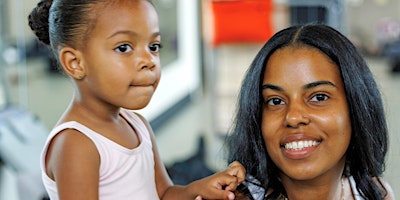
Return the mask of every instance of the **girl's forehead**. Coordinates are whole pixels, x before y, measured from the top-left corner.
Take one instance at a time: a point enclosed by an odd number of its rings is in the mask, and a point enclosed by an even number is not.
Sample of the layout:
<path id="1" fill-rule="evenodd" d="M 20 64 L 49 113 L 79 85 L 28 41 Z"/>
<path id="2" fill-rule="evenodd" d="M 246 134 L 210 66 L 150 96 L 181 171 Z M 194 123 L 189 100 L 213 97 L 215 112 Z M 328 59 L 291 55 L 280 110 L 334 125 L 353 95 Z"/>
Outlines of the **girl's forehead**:
<path id="1" fill-rule="evenodd" d="M 155 9 L 152 4 L 145 0 L 134 0 L 130 1 L 126 0 L 114 0 L 113 2 L 103 3 L 103 5 L 99 5 L 99 9 L 94 19 L 96 32 L 101 32 L 107 34 L 106 32 L 111 32 L 119 30 L 130 30 L 139 31 L 145 28 L 151 28 L 158 29 L 158 17 Z"/>
<path id="2" fill-rule="evenodd" d="M 152 8 L 153 6 L 154 5 L 150 2 L 152 1 L 144 0 L 102 0 L 98 1 L 92 5 L 92 11 L 98 15 L 102 15 L 106 14 L 111 10 L 120 9 L 130 7 L 142 7 L 142 9 L 144 9 L 150 5 Z"/>

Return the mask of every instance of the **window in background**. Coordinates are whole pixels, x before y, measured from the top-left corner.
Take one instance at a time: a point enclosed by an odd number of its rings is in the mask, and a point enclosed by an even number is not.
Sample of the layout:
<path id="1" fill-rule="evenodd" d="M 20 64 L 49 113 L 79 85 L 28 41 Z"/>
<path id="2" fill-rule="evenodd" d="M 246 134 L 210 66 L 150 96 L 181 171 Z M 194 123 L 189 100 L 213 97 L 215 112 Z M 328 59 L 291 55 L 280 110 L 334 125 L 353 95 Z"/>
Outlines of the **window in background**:
<path id="1" fill-rule="evenodd" d="M 178 39 L 177 32 L 177 0 L 159 0 L 154 2 L 155 6 L 157 10 L 159 17 L 160 30 L 161 34 L 161 39 L 163 47 L 160 53 L 161 65 L 165 67 L 166 66 L 178 58 L 178 42 L 177 37 Z"/>
<path id="2" fill-rule="evenodd" d="M 327 23 L 327 11 L 326 7 L 320 6 L 293 6 L 290 8 L 290 12 L 291 20 L 292 24 L 298 24 L 317 23 Z"/>

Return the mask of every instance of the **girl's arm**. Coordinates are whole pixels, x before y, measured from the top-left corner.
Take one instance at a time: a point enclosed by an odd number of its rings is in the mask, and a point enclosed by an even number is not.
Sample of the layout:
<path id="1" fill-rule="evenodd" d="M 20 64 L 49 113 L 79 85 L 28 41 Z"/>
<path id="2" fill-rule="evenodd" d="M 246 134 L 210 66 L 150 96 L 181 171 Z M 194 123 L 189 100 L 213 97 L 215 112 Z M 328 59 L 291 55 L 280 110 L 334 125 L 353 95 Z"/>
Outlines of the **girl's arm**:
<path id="1" fill-rule="evenodd" d="M 193 182 L 185 186 L 178 186 L 173 184 L 160 157 L 156 143 L 154 134 L 149 124 L 143 117 L 139 115 L 145 123 L 150 133 L 152 142 L 155 165 L 155 177 L 156 185 L 159 197 L 164 200 L 173 199 L 185 199 L 190 200 L 206 198 L 207 199 L 234 199 L 234 195 L 232 191 L 236 189 L 237 185 L 245 180 L 245 171 L 243 166 L 238 162 L 233 162 L 226 170 Z"/>
<path id="2" fill-rule="evenodd" d="M 58 135 L 54 137 L 49 146 L 49 148 L 46 154 L 46 172 L 50 178 L 56 181 L 56 183 L 59 195 L 59 199 L 64 200 L 98 200 L 99 172 L 100 159 L 96 148 L 92 141 L 84 135 L 78 132 L 77 130 L 68 129 L 59 133 Z"/>

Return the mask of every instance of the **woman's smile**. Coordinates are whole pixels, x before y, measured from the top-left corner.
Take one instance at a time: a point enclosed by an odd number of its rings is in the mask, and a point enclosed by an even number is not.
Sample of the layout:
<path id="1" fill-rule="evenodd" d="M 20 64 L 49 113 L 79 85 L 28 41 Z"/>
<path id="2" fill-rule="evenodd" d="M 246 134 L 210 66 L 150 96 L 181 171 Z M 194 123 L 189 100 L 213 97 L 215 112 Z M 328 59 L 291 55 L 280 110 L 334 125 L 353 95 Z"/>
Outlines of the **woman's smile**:
<path id="1" fill-rule="evenodd" d="M 287 158 L 297 160 L 306 158 L 312 155 L 312 154 L 318 147 L 322 140 L 316 137 L 309 136 L 302 134 L 294 134 L 296 135 L 291 135 L 283 139 L 280 145 L 283 153 Z"/>
<path id="2" fill-rule="evenodd" d="M 308 140 L 310 141 L 296 141 L 289 143 L 285 144 L 282 148 L 283 153 L 287 158 L 296 160 L 308 158 L 318 147 L 319 143 L 320 142 Z"/>

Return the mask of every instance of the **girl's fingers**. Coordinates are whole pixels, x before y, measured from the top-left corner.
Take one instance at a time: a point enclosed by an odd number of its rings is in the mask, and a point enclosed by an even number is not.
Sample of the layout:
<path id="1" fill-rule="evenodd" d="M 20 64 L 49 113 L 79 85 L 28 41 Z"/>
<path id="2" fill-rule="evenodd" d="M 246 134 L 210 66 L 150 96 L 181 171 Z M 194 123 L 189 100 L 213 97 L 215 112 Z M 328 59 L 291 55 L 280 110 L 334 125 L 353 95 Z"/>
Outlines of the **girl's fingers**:
<path id="1" fill-rule="evenodd" d="M 216 189 L 222 189 L 226 191 L 234 191 L 239 184 L 238 179 L 236 176 L 233 176 L 229 174 L 224 173 L 226 174 L 221 174 L 221 178 L 217 183 Z"/>
<path id="2" fill-rule="evenodd" d="M 245 180 L 246 172 L 245 168 L 244 167 L 240 162 L 236 161 L 235 161 L 231 163 L 226 171 L 229 174 L 238 178 L 238 182 L 240 183 L 244 181 Z"/>

